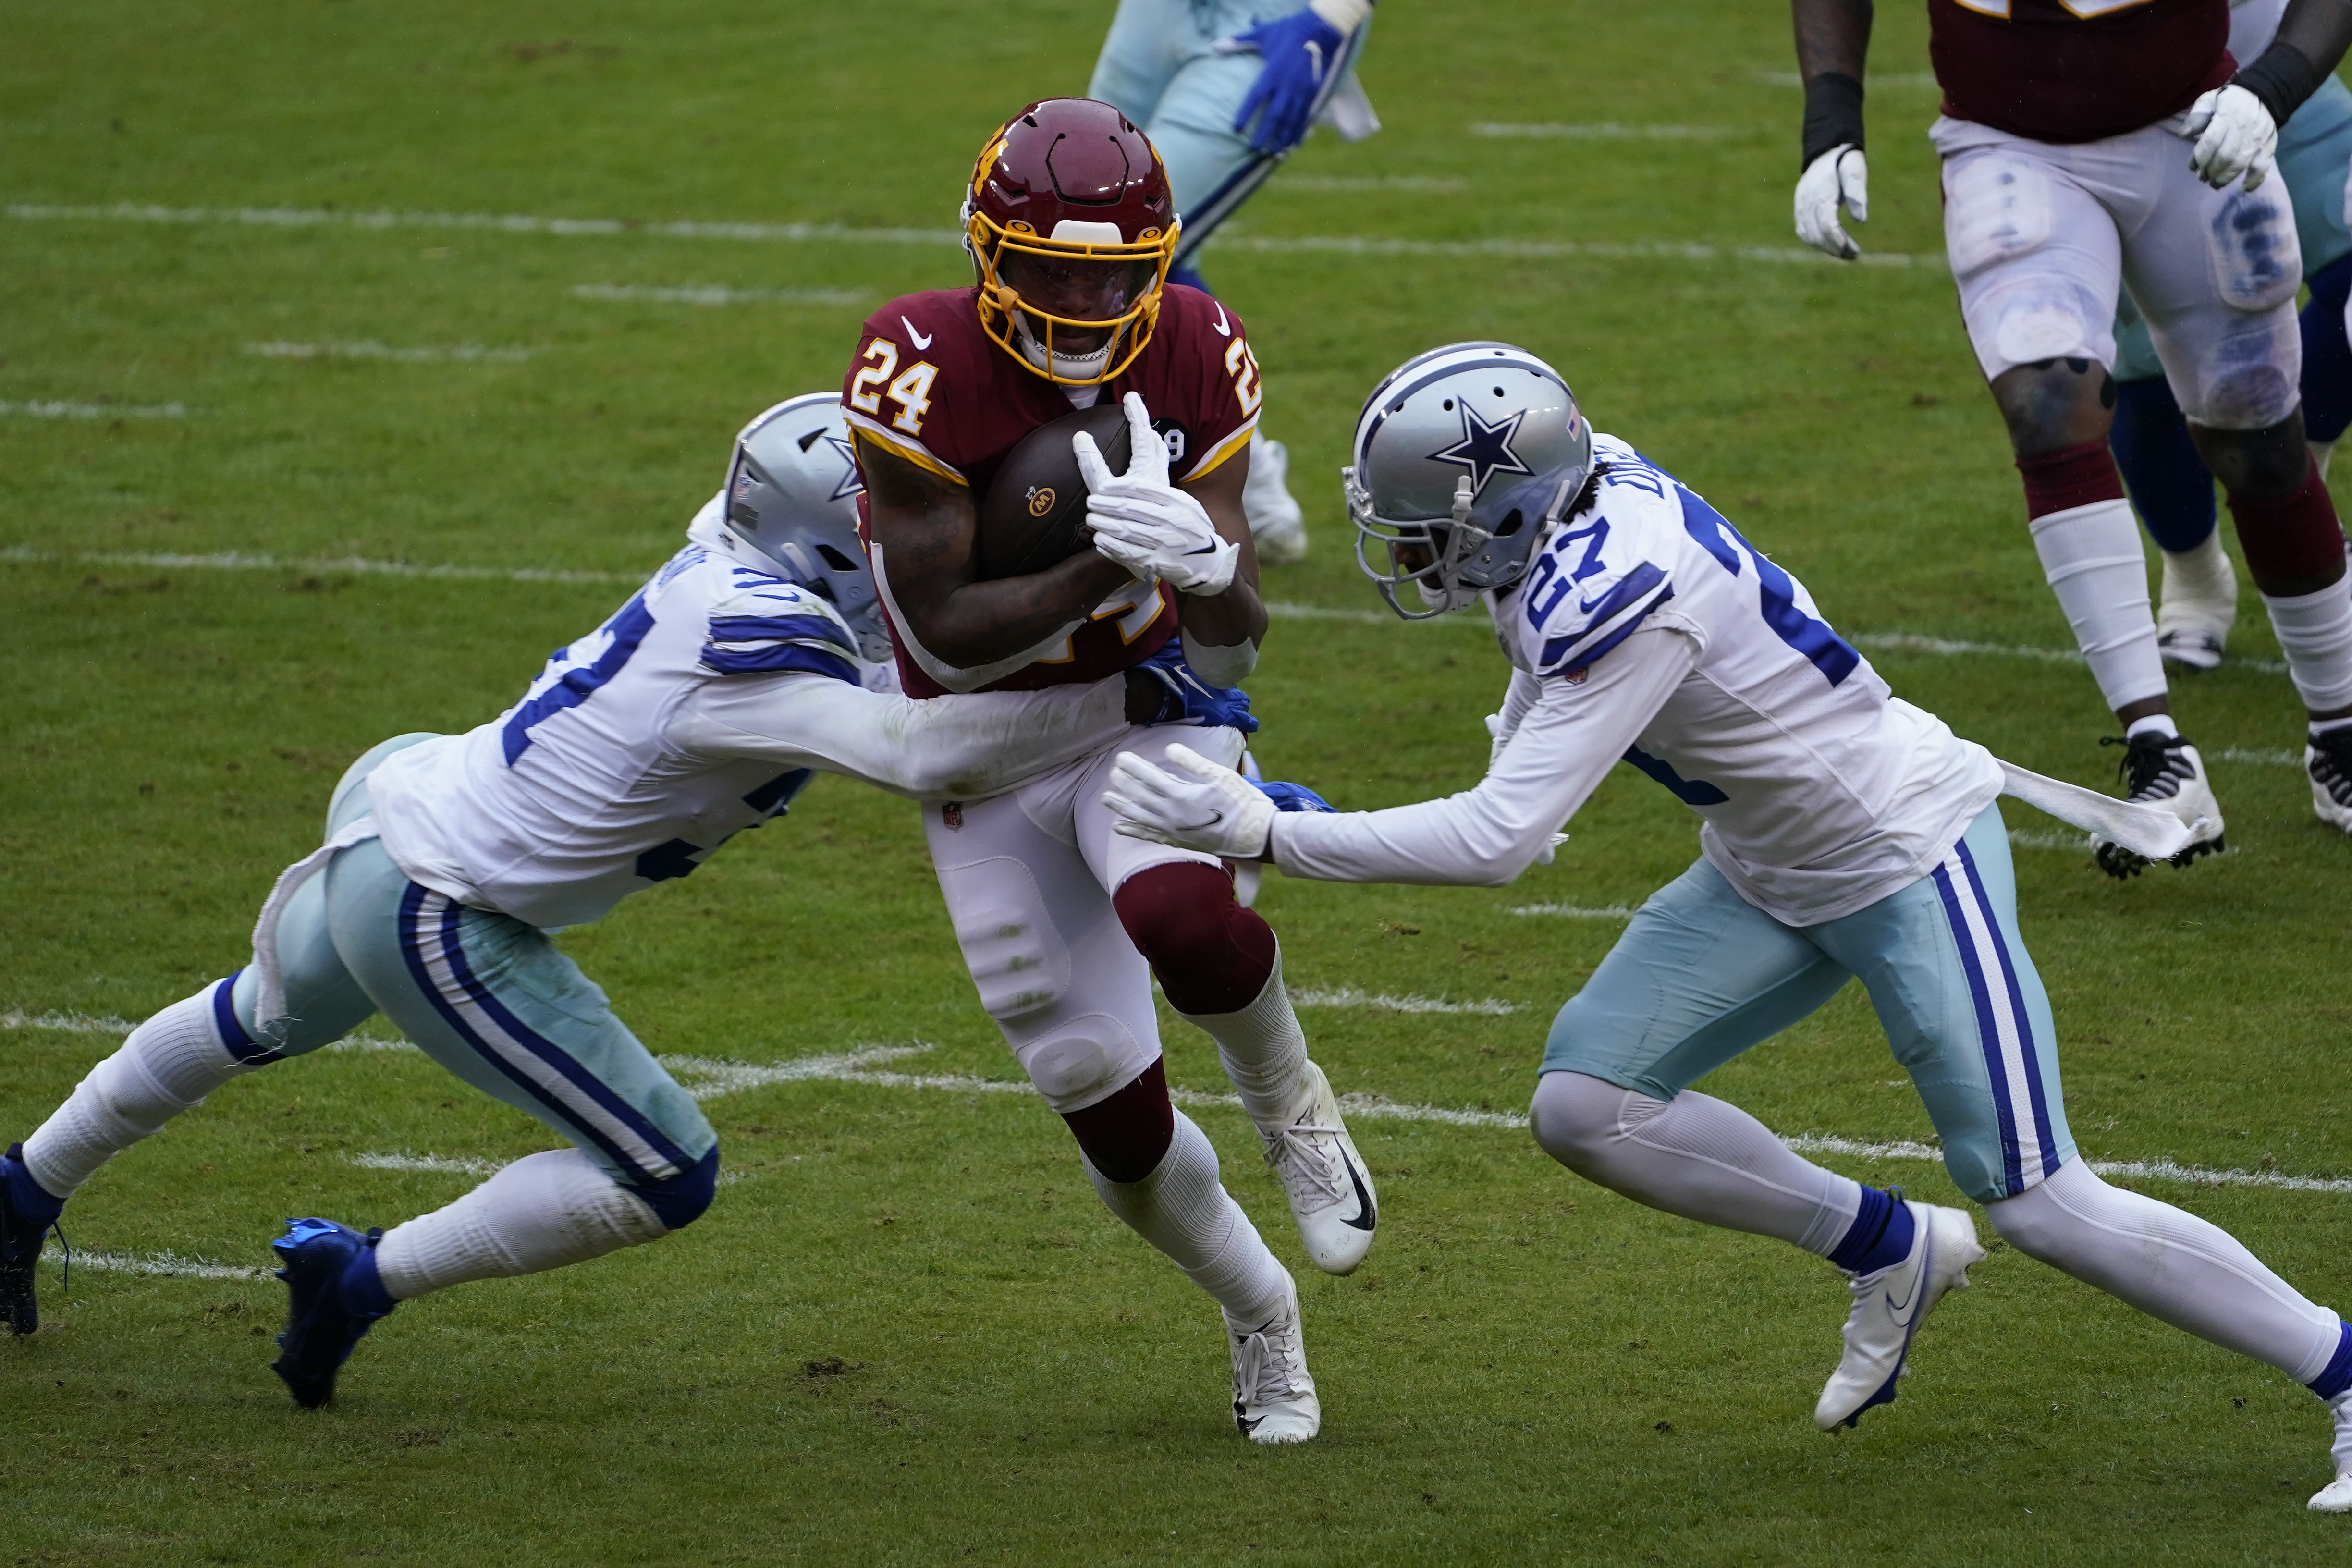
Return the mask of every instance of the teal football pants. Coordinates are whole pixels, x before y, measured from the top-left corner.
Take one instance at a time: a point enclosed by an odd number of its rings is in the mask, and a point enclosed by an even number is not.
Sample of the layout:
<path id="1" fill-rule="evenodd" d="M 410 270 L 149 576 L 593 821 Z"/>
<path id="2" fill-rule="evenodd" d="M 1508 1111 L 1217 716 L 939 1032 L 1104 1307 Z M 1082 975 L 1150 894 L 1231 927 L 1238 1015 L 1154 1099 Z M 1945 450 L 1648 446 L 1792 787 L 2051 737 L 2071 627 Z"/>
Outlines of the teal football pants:
<path id="1" fill-rule="evenodd" d="M 1988 807 L 1927 877 L 1853 915 L 1808 928 L 1789 927 L 1746 902 L 1704 858 L 1645 902 L 1584 988 L 1559 1012 L 1540 1070 L 1579 1072 L 1662 1100 L 1823 1005 L 1851 977 L 1862 979 L 1898 1061 L 1908 1072 L 1939 1134 L 1948 1175 L 1970 1198 L 1990 1203 L 2027 1191 L 2076 1153 L 2064 1117 L 2051 1006 L 2016 925 L 2014 882 L 2008 841 L 1997 805 Z"/>
<path id="2" fill-rule="evenodd" d="M 625 1185 L 643 1187 L 685 1173 L 709 1154 L 717 1137 L 698 1107 L 613 1012 L 604 993 L 542 931 L 502 913 L 469 908 L 408 880 L 375 839 L 342 850 L 293 898 L 280 919 L 278 939 L 290 1023 L 273 1044 L 278 1056 L 297 1056 L 338 1039 L 378 1010 L 437 1063 L 478 1089 L 535 1117 L 582 1149 Z M 365 776 L 392 753 L 436 736 L 411 733 L 378 745 L 349 768 L 331 799 L 329 836 L 370 813 Z M 236 977 L 232 994 L 238 1024 L 253 1037 L 257 977 L 250 967 Z"/>
<path id="3" fill-rule="evenodd" d="M 1086 95 L 1112 104 L 1150 136 L 1167 166 L 1184 230 L 1175 264 L 1189 268 L 1195 249 L 1272 174 L 1282 155 L 1257 153 L 1232 122 L 1264 65 L 1257 54 L 1216 54 L 1215 42 L 1303 8 L 1303 0 L 1120 0 Z M 1351 66 L 1371 27 L 1369 19 L 1355 34 L 1331 79 L 1335 84 Z"/>

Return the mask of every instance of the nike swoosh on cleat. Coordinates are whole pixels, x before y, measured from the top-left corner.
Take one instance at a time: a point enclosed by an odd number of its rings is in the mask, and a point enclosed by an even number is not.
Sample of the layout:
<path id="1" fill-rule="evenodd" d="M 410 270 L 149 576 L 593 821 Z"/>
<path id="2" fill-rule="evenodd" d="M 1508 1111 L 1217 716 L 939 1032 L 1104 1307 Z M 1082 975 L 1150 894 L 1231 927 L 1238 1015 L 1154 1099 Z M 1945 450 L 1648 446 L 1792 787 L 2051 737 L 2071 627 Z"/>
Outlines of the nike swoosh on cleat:
<path id="1" fill-rule="evenodd" d="M 1360 1218 L 1344 1219 L 1343 1223 L 1354 1228 L 1369 1232 L 1374 1230 L 1377 1221 L 1377 1214 L 1373 1201 L 1355 1166 L 1343 1149 L 1339 1152 L 1344 1164 L 1347 1168 L 1360 1205 Z"/>
<path id="2" fill-rule="evenodd" d="M 908 319 L 902 314 L 902 322 L 914 347 L 919 351 L 928 350 L 933 341 L 932 336 L 921 332 L 915 329 Z"/>

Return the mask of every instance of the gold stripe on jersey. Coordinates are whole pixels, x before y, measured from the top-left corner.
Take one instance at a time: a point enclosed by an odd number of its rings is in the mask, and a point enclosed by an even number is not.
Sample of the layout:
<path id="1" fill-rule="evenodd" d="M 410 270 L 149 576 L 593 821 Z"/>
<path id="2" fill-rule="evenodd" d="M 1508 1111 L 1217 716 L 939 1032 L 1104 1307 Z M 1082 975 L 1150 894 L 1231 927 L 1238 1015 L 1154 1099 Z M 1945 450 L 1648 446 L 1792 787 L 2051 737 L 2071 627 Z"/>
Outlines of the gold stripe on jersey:
<path id="1" fill-rule="evenodd" d="M 1245 446 L 1256 428 L 1258 417 L 1254 414 L 1209 451 L 1176 482 L 1187 485 L 1202 478 L 1223 465 Z"/>
<path id="2" fill-rule="evenodd" d="M 967 488 L 971 483 L 966 477 L 932 453 L 923 444 L 852 409 L 844 409 L 844 415 L 855 438 L 870 440 L 906 460 Z"/>

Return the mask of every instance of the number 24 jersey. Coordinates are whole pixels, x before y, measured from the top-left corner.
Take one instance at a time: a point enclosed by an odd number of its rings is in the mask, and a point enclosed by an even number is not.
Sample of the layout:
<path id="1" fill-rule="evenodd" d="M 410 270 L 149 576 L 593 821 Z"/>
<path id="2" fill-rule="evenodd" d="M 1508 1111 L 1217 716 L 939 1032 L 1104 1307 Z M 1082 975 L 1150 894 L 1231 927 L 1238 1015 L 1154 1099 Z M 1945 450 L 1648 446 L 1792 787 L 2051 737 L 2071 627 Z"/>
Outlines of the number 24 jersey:
<path id="1" fill-rule="evenodd" d="M 1015 361 L 982 326 L 973 288 L 920 292 L 893 300 L 869 318 L 845 381 L 842 406 L 856 436 L 983 497 L 1006 455 L 1030 432 L 1073 411 L 1066 391 Z M 1170 447 L 1171 481 L 1181 484 L 1202 479 L 1244 448 L 1256 426 L 1262 395 L 1257 367 L 1240 320 L 1204 292 L 1175 284 L 1166 288 L 1154 336 L 1129 367 L 1099 390 L 1113 403 L 1130 391 L 1139 393 Z M 929 698 L 950 690 L 1024 689 L 1091 681 L 1140 662 L 1177 634 L 1179 595 L 1163 584 L 1133 584 L 1055 642 L 1006 668 L 953 672 L 916 647 L 893 607 L 886 551 L 868 545 L 907 695 Z"/>

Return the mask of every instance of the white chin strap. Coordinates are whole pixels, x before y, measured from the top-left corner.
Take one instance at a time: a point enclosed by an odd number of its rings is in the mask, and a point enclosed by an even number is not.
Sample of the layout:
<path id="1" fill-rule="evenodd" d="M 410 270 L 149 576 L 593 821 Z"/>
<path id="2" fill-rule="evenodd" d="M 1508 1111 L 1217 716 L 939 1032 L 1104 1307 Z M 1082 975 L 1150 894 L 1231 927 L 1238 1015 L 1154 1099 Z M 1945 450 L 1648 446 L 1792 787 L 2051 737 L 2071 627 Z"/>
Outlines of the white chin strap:
<path id="1" fill-rule="evenodd" d="M 1016 313 L 1015 333 L 1024 357 L 1034 367 L 1062 380 L 1088 381 L 1099 378 L 1118 340 L 1115 331 L 1101 349 L 1084 354 L 1049 353 L 1031 331 L 1025 316 Z"/>

